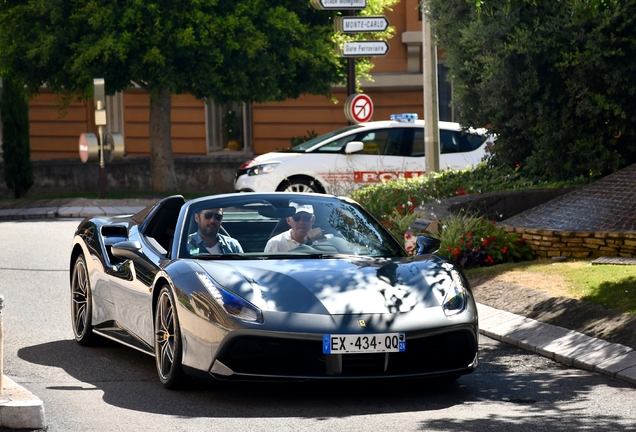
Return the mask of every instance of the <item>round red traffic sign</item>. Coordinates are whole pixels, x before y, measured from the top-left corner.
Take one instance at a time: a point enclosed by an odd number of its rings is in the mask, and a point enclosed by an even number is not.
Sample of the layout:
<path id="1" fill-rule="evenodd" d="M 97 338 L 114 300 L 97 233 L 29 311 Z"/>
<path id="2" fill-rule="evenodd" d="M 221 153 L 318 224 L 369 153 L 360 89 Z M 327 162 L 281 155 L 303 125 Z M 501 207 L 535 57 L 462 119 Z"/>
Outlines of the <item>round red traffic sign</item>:
<path id="1" fill-rule="evenodd" d="M 348 120 L 355 123 L 361 123 L 369 121 L 371 119 L 373 112 L 373 103 L 370 97 L 365 94 L 353 94 L 348 97 L 345 103 L 345 114 Z"/>
<path id="2" fill-rule="evenodd" d="M 83 163 L 96 161 L 98 158 L 99 146 L 97 138 L 94 133 L 81 133 L 79 139 L 79 152 L 80 158 Z"/>

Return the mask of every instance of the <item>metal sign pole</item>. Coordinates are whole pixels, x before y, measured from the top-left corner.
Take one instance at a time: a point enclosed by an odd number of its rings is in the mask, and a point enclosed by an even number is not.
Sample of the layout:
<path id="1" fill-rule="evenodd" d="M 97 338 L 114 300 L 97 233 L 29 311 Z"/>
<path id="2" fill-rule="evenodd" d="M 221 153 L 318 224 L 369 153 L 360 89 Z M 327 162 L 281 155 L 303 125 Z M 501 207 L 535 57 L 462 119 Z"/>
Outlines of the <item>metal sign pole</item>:
<path id="1" fill-rule="evenodd" d="M 347 96 L 353 95 L 356 91 L 356 57 L 349 57 L 348 59 L 347 72 Z M 355 16 L 357 11 L 353 10 L 349 10 L 348 13 L 349 16 Z"/>
<path id="2" fill-rule="evenodd" d="M 99 199 L 105 199 L 105 175 L 104 136 L 104 127 L 107 123 L 107 119 L 105 107 L 105 81 L 101 78 L 94 79 L 95 124 L 98 129 L 99 151 Z"/>
<path id="3" fill-rule="evenodd" d="M 347 60 L 347 98 L 356 93 L 356 57 L 349 57 Z M 349 16 L 355 16 L 356 14 L 355 10 L 349 10 L 348 13 Z M 348 125 L 352 125 L 356 123 L 350 120 Z"/>
<path id="4" fill-rule="evenodd" d="M 99 198 L 104 200 L 105 196 L 106 187 L 105 184 L 105 167 L 104 144 L 104 125 L 98 125 L 99 152 Z M 97 111 L 103 110 L 102 101 L 97 101 L 96 107 Z"/>

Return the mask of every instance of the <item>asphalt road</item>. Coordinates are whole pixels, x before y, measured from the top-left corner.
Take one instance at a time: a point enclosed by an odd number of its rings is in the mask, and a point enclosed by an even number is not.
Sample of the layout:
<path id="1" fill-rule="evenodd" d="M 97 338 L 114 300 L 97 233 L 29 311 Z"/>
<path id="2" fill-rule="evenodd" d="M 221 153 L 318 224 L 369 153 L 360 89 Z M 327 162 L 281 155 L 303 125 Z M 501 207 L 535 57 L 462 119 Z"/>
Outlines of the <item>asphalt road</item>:
<path id="1" fill-rule="evenodd" d="M 242 431 L 340 431 L 396 430 L 405 431 L 567 431 L 578 430 L 611 431 L 636 430 L 636 386 L 598 374 L 565 367 L 545 358 L 487 338 L 481 338 L 481 362 L 476 372 L 448 385 L 420 380 L 349 382 L 199 384 L 178 392 L 164 390 L 158 383 L 152 357 L 107 341 L 98 347 L 84 348 L 74 342 L 70 325 L 70 309 L 68 261 L 70 243 L 77 221 L 54 221 L 0 222 L 0 293 L 5 296 L 5 308 L 2 312 L 4 331 L 4 373 L 44 400 L 48 431 L 139 431 L 150 430 L 192 431 L 205 430 Z"/>

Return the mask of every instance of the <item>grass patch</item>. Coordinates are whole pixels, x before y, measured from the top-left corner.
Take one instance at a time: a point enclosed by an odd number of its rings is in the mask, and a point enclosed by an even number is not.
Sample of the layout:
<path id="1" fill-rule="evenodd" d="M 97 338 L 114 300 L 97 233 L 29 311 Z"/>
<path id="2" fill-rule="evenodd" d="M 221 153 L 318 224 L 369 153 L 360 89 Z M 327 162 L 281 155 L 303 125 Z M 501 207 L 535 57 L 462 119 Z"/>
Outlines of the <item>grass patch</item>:
<path id="1" fill-rule="evenodd" d="M 483 280 L 488 279 L 501 279 L 522 285 L 526 287 L 543 290 L 554 296 L 562 296 L 586 301 L 625 313 L 636 315 L 636 265 L 591 265 L 591 260 L 574 260 L 556 263 L 549 260 L 539 260 L 530 262 L 510 263 L 467 270 L 466 274 L 471 279 Z"/>

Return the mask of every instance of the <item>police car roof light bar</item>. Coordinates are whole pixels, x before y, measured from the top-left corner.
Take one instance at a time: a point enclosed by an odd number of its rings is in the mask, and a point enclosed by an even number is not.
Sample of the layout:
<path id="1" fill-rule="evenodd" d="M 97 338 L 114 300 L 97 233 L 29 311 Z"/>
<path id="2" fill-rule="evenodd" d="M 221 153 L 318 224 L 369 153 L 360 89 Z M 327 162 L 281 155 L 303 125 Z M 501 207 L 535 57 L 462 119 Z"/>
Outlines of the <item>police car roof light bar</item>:
<path id="1" fill-rule="evenodd" d="M 418 114 L 414 113 L 403 113 L 401 114 L 391 114 L 390 116 L 390 120 L 394 121 L 405 122 L 409 122 L 411 123 L 418 119 Z"/>

